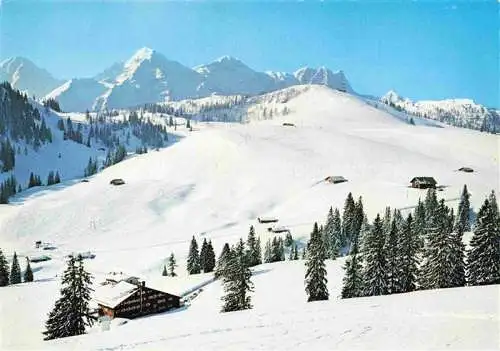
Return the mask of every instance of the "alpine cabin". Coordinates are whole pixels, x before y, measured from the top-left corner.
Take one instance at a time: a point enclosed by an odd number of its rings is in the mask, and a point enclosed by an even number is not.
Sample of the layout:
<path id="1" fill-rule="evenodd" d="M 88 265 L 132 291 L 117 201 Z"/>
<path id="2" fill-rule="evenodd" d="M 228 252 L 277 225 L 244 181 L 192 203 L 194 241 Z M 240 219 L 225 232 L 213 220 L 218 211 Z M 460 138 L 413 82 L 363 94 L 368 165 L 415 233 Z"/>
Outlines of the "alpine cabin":
<path id="1" fill-rule="evenodd" d="M 180 297 L 163 291 L 156 290 L 146 286 L 144 280 L 139 284 L 134 284 L 121 280 L 118 284 L 104 286 L 96 290 L 94 299 L 98 306 L 98 313 L 102 316 L 107 316 L 111 318 L 125 318 L 130 319 L 138 317 L 167 311 L 171 309 L 180 307 Z"/>
<path id="2" fill-rule="evenodd" d="M 415 177 L 409 182 L 411 183 L 411 187 L 414 188 L 423 189 L 436 188 L 437 183 L 435 179 L 432 177 Z"/>

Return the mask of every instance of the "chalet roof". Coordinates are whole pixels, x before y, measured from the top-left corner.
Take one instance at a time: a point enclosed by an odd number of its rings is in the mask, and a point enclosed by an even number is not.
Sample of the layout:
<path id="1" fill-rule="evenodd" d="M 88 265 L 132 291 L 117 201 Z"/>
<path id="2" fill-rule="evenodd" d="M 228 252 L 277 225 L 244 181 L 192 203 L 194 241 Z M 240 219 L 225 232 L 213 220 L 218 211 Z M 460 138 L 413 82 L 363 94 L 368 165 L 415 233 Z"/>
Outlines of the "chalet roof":
<path id="1" fill-rule="evenodd" d="M 97 303 L 107 307 L 114 308 L 133 294 L 138 289 L 137 285 L 132 284 L 122 281 L 114 285 L 108 285 L 101 287 L 97 288 L 94 293 L 94 299 Z"/>
<path id="2" fill-rule="evenodd" d="M 409 182 L 413 182 L 417 180 L 424 183 L 437 184 L 437 181 L 432 177 L 422 176 L 418 176 L 420 177 L 415 177 Z"/>

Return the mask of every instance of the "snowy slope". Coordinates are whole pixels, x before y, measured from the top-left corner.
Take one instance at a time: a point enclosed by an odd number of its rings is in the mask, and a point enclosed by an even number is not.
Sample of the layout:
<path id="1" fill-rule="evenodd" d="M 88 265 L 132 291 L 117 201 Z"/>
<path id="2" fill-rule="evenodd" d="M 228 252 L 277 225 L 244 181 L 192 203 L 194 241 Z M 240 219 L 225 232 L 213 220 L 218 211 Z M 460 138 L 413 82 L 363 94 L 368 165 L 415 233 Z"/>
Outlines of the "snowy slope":
<path id="1" fill-rule="evenodd" d="M 129 349 L 152 350 L 247 350 L 251 349 L 274 350 L 379 349 L 496 349 L 498 345 L 499 329 L 498 302 L 499 286 L 473 287 L 427 291 L 378 297 L 339 300 L 341 284 L 343 259 L 327 262 L 330 301 L 306 303 L 303 280 L 305 269 L 302 261 L 291 261 L 255 266 L 253 279 L 255 290 L 252 294 L 253 310 L 219 314 L 222 289 L 219 281 L 208 285 L 185 309 L 133 320 L 122 326 L 112 325 L 110 331 L 101 331 L 98 325 L 87 335 L 46 342 L 40 340 L 45 314 L 50 310 L 53 298 L 57 294 L 55 281 L 38 282 L 0 289 L 1 301 L 18 302 L 6 304 L 2 312 L 12 318 L 9 324 L 1 323 L 2 332 L 7 336 L 1 345 L 7 349 L 72 350 L 105 350 Z M 13 337 L 14 328 L 21 328 L 25 331 L 22 339 Z M 33 298 L 35 288 L 35 284 L 37 299 Z M 31 319 L 24 318 L 29 314 Z"/>
<path id="2" fill-rule="evenodd" d="M 280 217 L 283 225 L 291 226 L 294 237 L 308 235 L 313 221 L 322 220 L 330 205 L 341 207 L 348 192 L 362 196 L 370 219 L 386 206 L 403 207 L 414 205 L 424 193 L 407 187 L 409 180 L 417 175 L 430 175 L 447 188 L 438 195 L 455 199 L 466 182 L 472 194 L 472 203 L 476 208 L 492 189 L 498 189 L 498 137 L 454 128 L 434 128 L 410 125 L 349 95 L 314 85 L 284 104 L 291 112 L 288 116 L 242 125 L 197 123 L 196 130 L 169 148 L 130 159 L 106 170 L 94 177 L 90 183 L 71 187 L 26 201 L 15 213 L 0 224 L 5 234 L 0 240 L 12 248 L 27 250 L 32 248 L 33 232 L 41 239 L 58 243 L 67 250 L 88 249 L 102 252 L 94 262 L 101 264 L 123 265 L 133 269 L 147 270 L 158 265 L 169 249 L 184 255 L 189 237 L 203 233 L 213 239 L 217 249 L 226 240 L 244 235 L 257 216 L 272 215 Z M 333 186 L 320 182 L 328 175 L 343 175 L 349 182 Z M 124 178 L 127 184 L 118 188 L 108 186 L 112 178 Z M 469 175 L 455 171 L 462 166 L 471 166 L 477 171 Z M 139 269 L 132 257 L 145 255 Z M 282 126 L 283 121 L 295 123 L 295 128 Z M 109 248 L 109 242 L 114 242 L 115 249 Z"/>
<path id="3" fill-rule="evenodd" d="M 223 244 L 247 235 L 250 224 L 255 225 L 257 234 L 265 241 L 270 235 L 265 225 L 257 224 L 257 216 L 277 216 L 281 225 L 289 227 L 294 237 L 305 243 L 314 221 L 324 221 L 329 206 L 341 207 L 349 190 L 356 197 L 361 196 L 370 220 L 387 205 L 397 208 L 412 207 L 426 192 L 406 187 L 413 176 L 434 176 L 440 185 L 447 187 L 437 195 L 449 200 L 448 205 L 455 206 L 463 184 L 468 184 L 472 207 L 476 210 L 491 190 L 499 191 L 499 140 L 497 136 L 451 127 L 438 128 L 421 125 L 413 126 L 351 95 L 320 86 L 298 86 L 282 92 L 288 98 L 273 102 L 288 109 L 290 114 L 261 121 L 251 118 L 248 124 L 196 123 L 193 131 L 171 147 L 132 158 L 106 169 L 92 178 L 89 183 L 80 183 L 26 196 L 14 206 L 0 206 L 0 246 L 9 254 L 16 250 L 21 257 L 40 253 L 32 247 L 35 239 L 52 243 L 58 248 L 50 253 L 52 261 L 34 264 L 36 278 L 45 280 L 36 289 L 23 290 L 21 296 L 4 292 L 21 287 L 2 289 L 0 297 L 10 307 L 16 301 L 36 300 L 35 296 L 53 296 L 57 282 L 54 278 L 64 267 L 64 256 L 75 251 L 93 251 L 97 257 L 87 262 L 89 268 L 96 276 L 113 270 L 141 276 L 159 274 L 168 255 L 174 251 L 180 266 L 179 273 L 185 274 L 185 259 L 191 237 L 212 239 L 217 255 Z M 214 331 L 231 329 L 231 337 L 242 342 L 232 348 L 248 347 L 242 322 L 255 326 L 256 335 L 264 340 L 261 348 L 278 348 L 267 335 L 287 331 L 294 336 L 299 334 L 290 322 L 303 323 L 311 333 L 315 328 L 329 343 L 351 339 L 342 348 L 364 348 L 386 327 L 394 335 L 397 331 L 404 333 L 414 348 L 470 347 L 472 338 L 462 338 L 462 325 L 476 331 L 482 347 L 493 347 L 491 330 L 499 323 L 484 314 L 495 310 L 492 288 L 444 291 L 435 297 L 419 293 L 398 304 L 390 303 L 401 296 L 363 300 L 367 305 L 345 302 L 345 308 L 336 304 L 303 306 L 303 315 L 289 305 L 303 298 L 302 286 L 292 293 L 286 307 L 272 299 L 272 289 L 283 286 L 270 273 L 270 283 L 262 283 L 256 288 L 268 292 L 255 299 L 256 313 L 244 318 L 214 315 Z M 136 321 L 141 326 L 141 336 L 124 333 L 108 339 L 85 339 L 79 347 L 102 345 L 117 347 L 122 343 L 153 349 L 180 349 L 189 347 L 180 336 L 196 334 L 196 324 L 188 325 L 199 318 L 193 316 L 182 322 L 184 314 L 180 312 Z M 345 330 L 324 331 L 320 325 L 331 325 L 337 313 L 341 316 L 356 308 L 365 311 L 369 326 L 378 333 L 365 332 L 358 319 L 338 318 L 348 325 Z M 35 325 L 44 319 L 51 302 L 47 300 L 32 311 L 19 312 L 16 318 Z M 296 344 L 283 337 L 284 349 L 314 345 L 315 335 L 305 334 Z M 330 270 L 332 296 L 338 295 L 340 266 L 333 266 Z M 219 347 L 220 334 L 208 331 L 192 345 L 210 340 L 215 348 Z M 274 303 L 293 312 L 257 312 L 257 306 L 268 306 Z M 350 181 L 337 185 L 321 182 L 328 175 L 342 175 Z M 219 293 L 213 284 L 213 297 L 200 305 L 210 309 Z M 399 318 L 419 328 L 414 339 Z M 119 187 L 109 186 L 109 180 L 122 177 L 127 184 Z M 449 329 L 450 334 L 435 334 L 428 325 Z M 302 283 L 303 269 L 298 268 L 289 274 Z M 468 174 L 455 171 L 462 166 L 472 166 L 476 172 Z M 376 303 L 380 300 L 381 310 L 373 313 L 365 307 Z M 167 323 L 164 328 L 156 328 L 147 323 L 151 320 Z M 434 318 L 425 318 L 425 313 L 438 313 Z M 258 328 L 261 319 L 270 327 Z M 196 310 L 195 301 L 185 315 Z M 293 123 L 296 127 L 284 127 L 283 122 Z M 397 346 L 381 343 L 380 348 Z M 393 306 L 404 306 L 405 313 Z M 275 98 L 281 96 L 277 92 L 269 95 Z M 470 304 L 461 303 L 470 296 Z M 379 315 L 387 316 L 387 325 Z M 422 301 L 436 301 L 426 306 Z M 387 342 L 402 340 L 383 338 Z M 161 340 L 164 334 L 172 339 Z M 294 88 L 294 94 L 285 93 Z"/>
<path id="4" fill-rule="evenodd" d="M 486 107 L 476 103 L 470 99 L 458 99 L 430 100 L 414 101 L 400 96 L 395 92 L 391 90 L 382 97 L 380 101 L 410 114 L 446 123 L 452 125 L 474 129 L 484 129 L 494 131 L 500 130 L 500 114 L 495 110 L 486 108 Z"/>
<path id="5" fill-rule="evenodd" d="M 22 57 L 14 57 L 0 62 L 0 81 L 8 81 L 16 89 L 23 91 L 27 91 L 30 96 L 43 97 L 63 82 L 55 78 L 48 72 L 41 68 L 37 67 L 34 63 L 27 59 Z"/>
<path id="6" fill-rule="evenodd" d="M 77 111 L 94 110 L 96 107 L 96 97 L 105 93 L 110 87 L 91 78 L 85 78 L 83 79 L 73 79 L 68 81 L 51 92 L 45 98 L 52 98 L 57 100 L 64 111 Z"/>

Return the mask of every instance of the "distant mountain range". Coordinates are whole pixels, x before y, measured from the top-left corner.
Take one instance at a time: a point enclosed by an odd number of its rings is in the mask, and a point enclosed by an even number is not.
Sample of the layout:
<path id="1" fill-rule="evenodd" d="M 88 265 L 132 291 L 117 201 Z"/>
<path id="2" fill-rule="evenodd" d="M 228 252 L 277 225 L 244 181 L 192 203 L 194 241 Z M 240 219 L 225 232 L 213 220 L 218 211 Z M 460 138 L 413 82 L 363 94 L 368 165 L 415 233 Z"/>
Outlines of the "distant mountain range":
<path id="1" fill-rule="evenodd" d="M 190 68 L 169 59 L 151 48 L 142 48 L 124 63 L 116 63 L 93 78 L 75 78 L 65 82 L 55 79 L 46 71 L 38 67 L 26 58 L 16 58 L 4 61 L 0 67 L 1 78 L 10 82 L 19 90 L 24 90 L 39 97 L 56 98 L 64 111 L 78 111 L 133 107 L 141 104 L 204 97 L 212 95 L 255 95 L 281 89 L 297 84 L 323 84 L 335 89 L 353 92 L 350 85 L 342 71 L 334 72 L 325 67 L 315 69 L 307 67 L 300 69 L 294 73 L 272 72 L 258 72 L 252 69 L 236 58 L 224 56 L 211 63 Z"/>
<path id="2" fill-rule="evenodd" d="M 476 103 L 470 99 L 454 99 L 413 101 L 407 98 L 401 97 L 395 91 L 390 91 L 379 99 L 380 101 L 398 110 L 408 114 L 435 120 L 454 126 L 496 133 L 500 133 L 500 111 L 492 108 L 488 108 L 482 105 Z"/>
<path id="3" fill-rule="evenodd" d="M 115 63 L 93 78 L 76 78 L 64 81 L 55 78 L 47 71 L 38 67 L 28 59 L 19 57 L 8 59 L 0 63 L 0 81 L 8 81 L 15 88 L 35 96 L 39 99 L 53 98 L 57 100 L 64 111 L 95 111 L 107 109 L 136 107 L 143 104 L 205 97 L 213 95 L 258 95 L 301 84 L 318 84 L 350 93 L 354 92 L 344 73 L 340 71 L 335 72 L 325 67 L 314 68 L 303 67 L 293 73 L 268 71 L 259 73 L 234 57 L 224 56 L 210 63 L 191 68 L 185 66 L 178 62 L 170 60 L 160 53 L 150 48 L 141 48 L 126 61 Z M 381 98 L 375 97 L 361 96 L 370 101 L 377 100 L 402 112 L 443 122 L 451 125 L 492 132 L 500 132 L 500 110 L 488 108 L 468 99 L 452 99 L 433 101 L 412 101 L 391 91 Z"/>

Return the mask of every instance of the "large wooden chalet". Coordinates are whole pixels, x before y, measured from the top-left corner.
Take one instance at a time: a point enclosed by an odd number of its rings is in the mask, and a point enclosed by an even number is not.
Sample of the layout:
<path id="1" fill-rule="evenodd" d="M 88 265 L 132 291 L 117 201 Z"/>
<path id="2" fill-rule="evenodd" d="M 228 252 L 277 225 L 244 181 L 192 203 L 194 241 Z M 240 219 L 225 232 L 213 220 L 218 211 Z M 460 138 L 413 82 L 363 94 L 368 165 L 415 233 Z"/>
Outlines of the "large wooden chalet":
<path id="1" fill-rule="evenodd" d="M 410 181 L 412 189 L 413 188 L 425 189 L 432 188 L 436 188 L 437 183 L 435 179 L 432 177 L 415 177 Z"/>
<path id="2" fill-rule="evenodd" d="M 116 284 L 104 286 L 97 290 L 94 299 L 98 305 L 100 316 L 107 316 L 111 318 L 125 318 L 129 319 L 161 312 L 180 307 L 180 296 L 151 288 L 147 286 L 144 281 L 137 284 L 133 284 L 126 281 L 121 281 Z"/>

